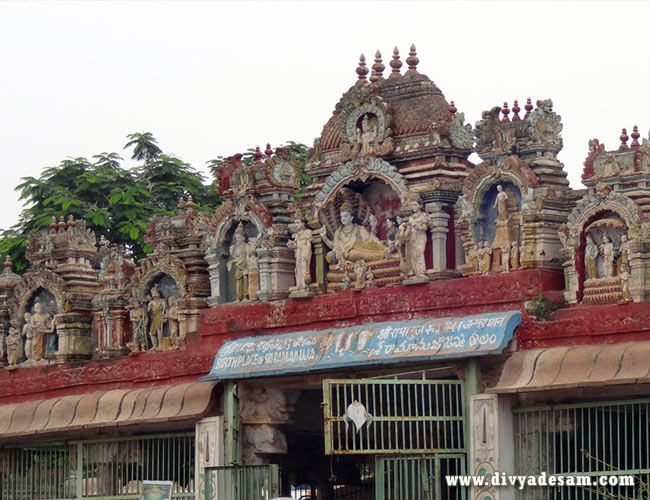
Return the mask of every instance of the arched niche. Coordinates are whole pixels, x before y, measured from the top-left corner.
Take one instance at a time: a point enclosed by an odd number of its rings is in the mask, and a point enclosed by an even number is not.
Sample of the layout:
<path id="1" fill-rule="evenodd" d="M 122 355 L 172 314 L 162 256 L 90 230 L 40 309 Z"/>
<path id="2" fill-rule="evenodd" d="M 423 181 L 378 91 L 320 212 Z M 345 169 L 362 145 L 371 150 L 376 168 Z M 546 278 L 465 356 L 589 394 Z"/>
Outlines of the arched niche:
<path id="1" fill-rule="evenodd" d="M 481 199 L 477 201 L 477 205 L 474 213 L 476 214 L 472 221 L 472 236 L 475 244 L 485 241 L 489 246 L 493 244 L 497 230 L 498 207 L 497 198 L 499 193 L 498 186 L 507 194 L 507 200 L 508 212 L 511 218 L 515 217 L 512 225 L 516 226 L 513 230 L 516 234 L 513 236 L 519 241 L 521 236 L 518 218 L 518 214 L 521 210 L 522 204 L 522 195 L 518 185 L 513 182 L 507 180 L 502 182 L 497 182 L 485 187 Z"/>
<path id="2" fill-rule="evenodd" d="M 155 292 L 153 290 L 155 289 L 164 301 L 165 305 L 165 312 L 169 311 L 170 305 L 170 298 L 172 297 L 179 298 L 179 287 L 175 279 L 171 276 L 167 274 L 160 274 L 152 278 L 146 287 L 145 301 L 147 305 L 148 326 L 152 325 L 153 311 L 148 307 Z M 163 322 L 163 338 L 170 337 L 170 327 L 168 321 Z"/>

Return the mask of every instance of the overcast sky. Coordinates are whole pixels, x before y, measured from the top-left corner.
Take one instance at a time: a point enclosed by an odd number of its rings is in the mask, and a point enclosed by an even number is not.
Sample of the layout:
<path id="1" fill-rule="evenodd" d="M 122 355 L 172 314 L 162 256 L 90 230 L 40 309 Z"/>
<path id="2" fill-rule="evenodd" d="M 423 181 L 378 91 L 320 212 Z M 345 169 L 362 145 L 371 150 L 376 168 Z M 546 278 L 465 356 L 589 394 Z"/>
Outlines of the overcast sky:
<path id="1" fill-rule="evenodd" d="M 483 111 L 506 101 L 551 98 L 563 122 L 564 149 L 560 154 L 573 187 L 578 188 L 588 139 L 598 137 L 610 150 L 618 147 L 621 128 L 638 125 L 643 138 L 650 128 L 650 69 L 647 56 L 650 3 L 644 2 L 324 2 L 92 2 L 0 2 L 0 161 L 0 228 L 16 224 L 21 206 L 14 188 L 25 175 L 38 176 L 41 170 L 66 158 L 115 151 L 128 158 L 122 148 L 129 132 L 152 132 L 163 149 L 204 170 L 205 162 L 219 155 L 230 155 L 269 142 L 274 146 L 289 140 L 313 144 L 342 94 L 355 82 L 358 57 L 363 52 L 370 61 L 376 49 L 381 49 L 387 68 L 393 46 L 399 46 L 404 61 L 411 43 L 417 44 L 420 72 L 427 74 L 474 126 Z"/>

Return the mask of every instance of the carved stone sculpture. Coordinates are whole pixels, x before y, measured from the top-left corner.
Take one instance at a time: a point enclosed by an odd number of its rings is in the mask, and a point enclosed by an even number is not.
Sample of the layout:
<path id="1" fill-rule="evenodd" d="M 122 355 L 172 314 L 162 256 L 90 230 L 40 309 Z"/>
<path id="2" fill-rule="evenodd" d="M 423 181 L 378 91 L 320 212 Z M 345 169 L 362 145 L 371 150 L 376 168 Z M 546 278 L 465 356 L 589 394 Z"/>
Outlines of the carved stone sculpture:
<path id="1" fill-rule="evenodd" d="M 312 246 L 313 238 L 311 229 L 305 227 L 303 220 L 299 218 L 295 221 L 292 239 L 288 241 L 288 247 L 294 249 L 295 253 L 295 279 L 296 281 L 295 290 L 305 290 L 311 281 L 310 274 L 310 265 L 312 257 Z"/>
<path id="2" fill-rule="evenodd" d="M 130 319 L 132 326 L 134 350 L 147 350 L 146 330 L 148 319 L 147 314 L 142 304 L 137 303 L 131 307 L 130 314 Z"/>
<path id="3" fill-rule="evenodd" d="M 8 365 L 12 367 L 16 366 L 23 356 L 23 346 L 21 336 L 19 329 L 12 325 L 9 329 L 8 335 L 6 339 L 7 347 L 7 357 Z"/>
<path id="4" fill-rule="evenodd" d="M 407 266 L 409 278 L 426 278 L 426 268 L 424 252 L 427 240 L 427 232 L 430 222 L 428 216 L 421 209 L 419 201 L 419 197 L 411 196 L 409 203 L 412 213 L 408 220 L 408 226 L 406 230 L 406 257 L 408 262 Z"/>
<path id="5" fill-rule="evenodd" d="M 597 268 L 597 258 L 599 253 L 598 248 L 590 235 L 586 235 L 585 258 L 585 265 L 586 279 L 594 279 L 598 277 Z"/>
<path id="6" fill-rule="evenodd" d="M 607 235 L 603 235 L 602 242 L 600 250 L 602 255 L 603 261 L 603 273 L 605 278 L 609 278 L 614 276 L 614 249 L 613 244 Z"/>
<path id="7" fill-rule="evenodd" d="M 255 238 L 251 238 L 246 245 L 246 262 L 248 281 L 247 293 L 249 300 L 257 300 L 257 294 L 260 288 L 259 269 L 259 261 L 257 253 L 256 243 L 257 239 Z"/>
<path id="8" fill-rule="evenodd" d="M 165 318 L 166 306 L 165 299 L 161 297 L 158 287 L 154 286 L 151 291 L 151 297 L 152 297 L 147 306 L 147 312 L 151 314 L 151 320 L 149 324 L 149 338 L 153 348 L 155 349 L 161 346 L 161 340 L 163 336 L 163 331 Z"/>
<path id="9" fill-rule="evenodd" d="M 176 296 L 170 296 L 168 299 L 167 320 L 169 328 L 170 337 L 172 345 L 177 346 L 179 345 L 179 315 L 178 300 Z"/>
<path id="10" fill-rule="evenodd" d="M 383 259 L 386 247 L 373 237 L 365 227 L 354 223 L 351 206 L 346 203 L 342 203 L 340 210 L 341 227 L 337 228 L 332 239 L 328 239 L 326 228 L 321 228 L 320 235 L 326 245 L 333 250 L 325 256 L 329 263 L 343 265 L 363 259 L 367 262 Z"/>
<path id="11" fill-rule="evenodd" d="M 33 361 L 33 330 L 31 324 L 31 313 L 27 312 L 24 315 L 24 323 L 22 329 L 22 336 L 25 340 L 25 344 L 24 348 L 26 360 L 29 361 Z"/>
<path id="12" fill-rule="evenodd" d="M 246 298 L 248 289 L 248 274 L 247 255 L 248 251 L 247 244 L 245 240 L 245 233 L 241 221 L 234 233 L 234 241 L 230 248 L 230 258 L 227 264 L 227 269 L 230 271 L 234 265 L 235 273 L 236 293 L 237 301 L 241 301 Z"/>

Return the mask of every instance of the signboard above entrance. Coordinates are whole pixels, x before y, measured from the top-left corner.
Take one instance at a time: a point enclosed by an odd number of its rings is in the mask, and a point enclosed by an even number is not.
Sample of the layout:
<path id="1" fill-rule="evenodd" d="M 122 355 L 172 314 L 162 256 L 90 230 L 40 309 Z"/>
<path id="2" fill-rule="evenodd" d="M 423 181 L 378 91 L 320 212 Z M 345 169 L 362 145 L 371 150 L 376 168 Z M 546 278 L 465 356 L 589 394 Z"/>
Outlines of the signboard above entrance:
<path id="1" fill-rule="evenodd" d="M 512 338 L 514 330 L 521 322 L 521 311 L 507 311 L 470 316 L 372 323 L 336 329 L 303 331 L 278 335 L 242 338 L 226 342 L 218 351 L 210 373 L 202 380 L 208 380 L 263 376 L 321 370 L 340 367 L 464 357 L 500 353 Z"/>

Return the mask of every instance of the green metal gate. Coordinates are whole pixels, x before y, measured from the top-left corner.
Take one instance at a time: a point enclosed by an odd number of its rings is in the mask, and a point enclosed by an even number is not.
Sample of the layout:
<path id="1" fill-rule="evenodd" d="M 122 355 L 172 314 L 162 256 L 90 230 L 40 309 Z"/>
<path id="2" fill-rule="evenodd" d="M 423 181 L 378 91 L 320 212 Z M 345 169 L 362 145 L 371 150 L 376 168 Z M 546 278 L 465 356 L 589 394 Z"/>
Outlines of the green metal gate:
<path id="1" fill-rule="evenodd" d="M 467 413 L 462 380 L 431 380 L 426 378 L 426 373 L 421 372 L 421 378 L 361 379 L 331 379 L 323 381 L 325 434 L 325 450 L 328 455 L 353 454 L 375 454 L 375 500 L 466 500 L 466 489 L 461 487 L 448 488 L 444 479 L 446 475 L 463 475 L 466 469 L 465 417 Z"/>
<path id="2" fill-rule="evenodd" d="M 650 399 L 524 408 L 514 410 L 515 424 L 515 461 L 519 474 L 532 475 L 546 474 L 566 478 L 576 476 L 582 484 L 547 487 L 528 487 L 520 491 L 520 498 L 549 500 L 558 499 L 572 499 L 589 500 L 602 499 L 631 500 L 650 499 Z M 605 486 L 596 483 L 602 477 L 611 477 L 611 483 Z M 629 486 L 629 477 L 634 484 Z"/>
<path id="3" fill-rule="evenodd" d="M 269 500 L 280 495 L 280 488 L 279 469 L 277 465 L 250 465 L 246 466 L 235 465 L 231 466 L 205 468 L 202 489 L 204 500 Z"/>
<path id="4" fill-rule="evenodd" d="M 22 445 L 8 446 L 0 449 L 0 500 L 48 500 L 93 498 L 98 500 L 119 499 L 141 499 L 143 480 L 161 480 L 173 482 L 173 498 L 194 498 L 194 475 L 195 443 L 194 432 L 110 439 L 60 442 L 41 445 Z"/>
<path id="5" fill-rule="evenodd" d="M 465 454 L 436 454 L 434 455 L 380 456 L 376 457 L 375 476 L 375 500 L 466 500 L 466 488 L 454 486 L 454 487 L 447 486 L 444 479 L 446 475 L 465 475 Z"/>
<path id="6" fill-rule="evenodd" d="M 452 380 L 430 380 L 422 378 L 414 380 L 404 379 L 328 379 L 323 381 L 326 454 L 358 454 L 362 453 L 383 454 L 448 453 L 465 451 L 464 428 L 465 404 L 462 381 Z M 352 422 L 349 415 L 352 410 L 367 412 L 366 420 L 361 427 Z"/>

